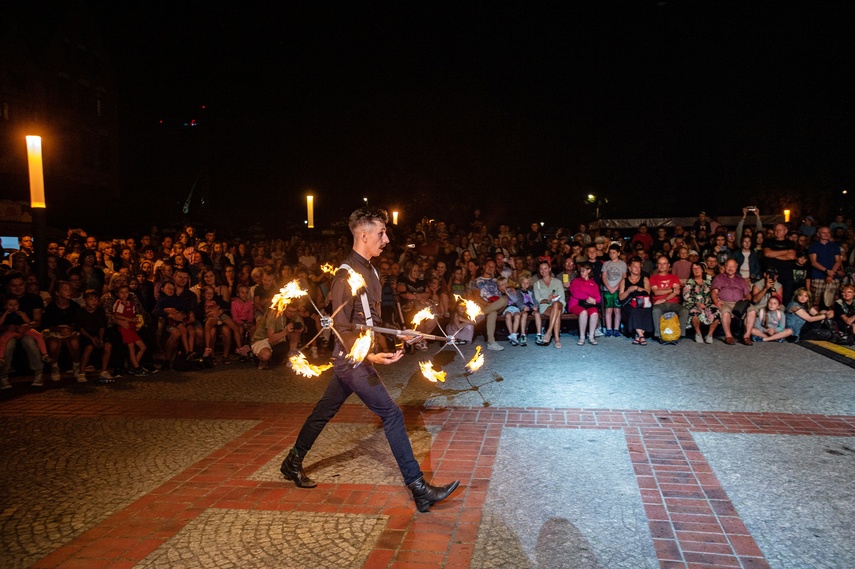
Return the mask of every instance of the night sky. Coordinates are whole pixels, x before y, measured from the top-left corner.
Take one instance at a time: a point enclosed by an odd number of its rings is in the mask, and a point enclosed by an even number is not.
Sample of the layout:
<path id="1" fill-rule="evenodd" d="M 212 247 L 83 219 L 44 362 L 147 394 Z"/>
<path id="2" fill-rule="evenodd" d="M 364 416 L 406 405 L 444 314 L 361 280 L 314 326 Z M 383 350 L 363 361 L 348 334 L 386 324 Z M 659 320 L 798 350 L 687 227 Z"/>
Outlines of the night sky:
<path id="1" fill-rule="evenodd" d="M 751 7 L 703 3 L 641 1 L 629 8 L 614 2 L 550 9 L 524 5 L 442 8 L 429 5 L 361 6 L 357 3 L 267 8 L 197 4 L 156 10 L 144 4 L 116 6 L 98 14 L 108 53 L 118 76 L 124 194 L 144 193 L 176 215 L 198 173 L 209 207 L 190 214 L 222 224 L 224 215 L 243 224 L 303 221 L 306 189 L 313 188 L 321 224 L 341 217 L 368 197 L 369 202 L 433 216 L 470 218 L 472 209 L 481 206 L 489 220 L 527 223 L 534 218 L 565 225 L 590 215 L 581 202 L 588 192 L 608 198 L 604 216 L 694 215 L 701 208 L 724 216 L 751 202 L 769 209 L 800 199 L 803 210 L 836 207 L 840 191 L 853 183 L 853 9 L 846 4 L 805 2 L 790 8 L 752 1 Z M 180 126 L 193 118 L 200 124 L 195 128 Z"/>

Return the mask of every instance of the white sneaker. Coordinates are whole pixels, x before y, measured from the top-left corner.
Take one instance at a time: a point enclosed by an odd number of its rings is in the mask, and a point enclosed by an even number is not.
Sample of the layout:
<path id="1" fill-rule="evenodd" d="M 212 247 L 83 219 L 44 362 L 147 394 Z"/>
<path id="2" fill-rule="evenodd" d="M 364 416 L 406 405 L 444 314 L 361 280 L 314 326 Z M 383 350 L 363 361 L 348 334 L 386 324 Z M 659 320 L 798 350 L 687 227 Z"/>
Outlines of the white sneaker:
<path id="1" fill-rule="evenodd" d="M 497 351 L 503 351 L 504 347 L 500 345 L 497 342 L 487 343 L 487 348 L 488 350 Z"/>
<path id="2" fill-rule="evenodd" d="M 704 339 L 702 335 L 700 334 L 696 334 L 695 337 L 695 342 L 698 343 L 703 343 L 704 341 Z"/>
<path id="3" fill-rule="evenodd" d="M 44 384 L 43 376 L 40 372 L 39 374 L 35 375 L 33 381 L 31 385 L 34 387 L 42 387 Z"/>
<path id="4" fill-rule="evenodd" d="M 9 389 L 12 387 L 8 379 L 9 378 L 4 377 L 0 379 L 0 389 Z"/>
<path id="5" fill-rule="evenodd" d="M 594 337 L 601 337 L 605 335 L 603 331 L 598 327 L 595 330 Z"/>
<path id="6" fill-rule="evenodd" d="M 61 379 L 61 373 L 58 367 L 53 367 L 51 370 L 50 377 L 52 381 L 60 381 Z"/>
<path id="7" fill-rule="evenodd" d="M 705 341 L 706 344 L 713 344 L 713 337 L 710 333 L 710 335 L 706 336 Z"/>
<path id="8" fill-rule="evenodd" d="M 86 373 L 77 373 L 76 378 L 78 383 L 83 383 L 87 382 L 87 378 L 85 374 Z"/>

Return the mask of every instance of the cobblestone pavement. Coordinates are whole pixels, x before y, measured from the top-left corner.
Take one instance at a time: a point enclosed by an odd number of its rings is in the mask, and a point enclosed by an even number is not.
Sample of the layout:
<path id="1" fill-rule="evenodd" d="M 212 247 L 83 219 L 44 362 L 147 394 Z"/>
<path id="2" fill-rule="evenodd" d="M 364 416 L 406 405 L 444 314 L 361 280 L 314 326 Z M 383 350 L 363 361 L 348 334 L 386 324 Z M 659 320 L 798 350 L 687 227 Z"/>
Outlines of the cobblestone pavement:
<path id="1" fill-rule="evenodd" d="M 297 378 L 282 367 L 262 372 L 242 363 L 184 375 L 166 371 L 147 379 L 127 378 L 113 385 L 77 384 L 66 378 L 39 391 L 22 376 L 0 394 L 0 453 L 2 541 L 0 567 L 171 568 L 177 567 L 532 568 L 855 568 L 852 533 L 855 480 L 855 369 L 797 345 L 711 346 L 684 342 L 677 346 L 633 346 L 621 339 L 602 339 L 599 346 L 528 347 L 488 353 L 484 370 L 466 377 L 462 361 L 449 350 L 428 352 L 449 375 L 446 384 L 432 384 L 420 376 L 415 355 L 381 371 L 387 387 L 402 407 L 416 456 L 427 476 L 440 482 L 461 479 L 461 488 L 426 515 L 416 512 L 376 418 L 354 397 L 322 435 L 304 464 L 319 486 L 301 490 L 281 479 L 277 468 L 326 383 L 324 379 Z"/>

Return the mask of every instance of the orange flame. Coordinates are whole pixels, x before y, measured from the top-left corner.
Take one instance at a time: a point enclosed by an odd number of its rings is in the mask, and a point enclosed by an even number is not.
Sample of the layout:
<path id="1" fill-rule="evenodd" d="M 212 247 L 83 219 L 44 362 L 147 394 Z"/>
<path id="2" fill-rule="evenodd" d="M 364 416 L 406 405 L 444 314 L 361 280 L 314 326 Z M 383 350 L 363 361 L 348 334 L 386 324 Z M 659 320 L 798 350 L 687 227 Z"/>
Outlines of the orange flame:
<path id="1" fill-rule="evenodd" d="M 348 280 L 348 284 L 350 285 L 353 295 L 356 296 L 359 290 L 365 287 L 366 283 L 363 277 L 358 273 L 351 269 L 348 269 L 349 275 Z"/>
<path id="2" fill-rule="evenodd" d="M 446 375 L 447 375 L 445 371 L 438 371 L 433 369 L 432 362 L 429 361 L 425 362 L 419 362 L 419 366 L 424 377 L 432 382 L 445 382 Z"/>
<path id="3" fill-rule="evenodd" d="M 363 361 L 367 355 L 371 347 L 373 340 L 373 334 L 371 330 L 364 330 L 356 340 L 347 356 L 348 360 L 352 363 L 358 363 Z"/>
<path id="4" fill-rule="evenodd" d="M 454 299 L 464 304 L 468 320 L 473 321 L 479 316 L 483 314 L 482 313 L 480 306 L 475 302 L 471 300 L 465 299 L 459 295 L 454 294 Z"/>
<path id="5" fill-rule="evenodd" d="M 414 315 L 412 321 L 414 329 L 417 328 L 420 323 L 425 320 L 433 319 L 436 317 L 432 312 L 428 306 L 418 312 Z"/>
<path id="6" fill-rule="evenodd" d="M 469 373 L 473 373 L 482 367 L 485 361 L 484 356 L 482 352 L 481 346 L 477 346 L 475 354 L 471 360 L 465 365 L 466 369 Z"/>
<path id="7" fill-rule="evenodd" d="M 321 271 L 325 273 L 334 274 L 336 269 L 335 268 L 332 264 L 326 263 L 320 266 Z"/>
<path id="8" fill-rule="evenodd" d="M 280 289 L 280 292 L 274 295 L 271 301 L 271 309 L 275 308 L 280 314 L 290 302 L 295 298 L 306 296 L 307 292 L 299 287 L 299 280 L 293 280 L 284 287 Z"/>
<path id="9" fill-rule="evenodd" d="M 332 368 L 332 364 L 314 365 L 309 363 L 305 356 L 301 353 L 298 352 L 297 354 L 289 358 L 292 368 L 295 373 L 311 378 L 312 377 L 317 377 L 326 370 Z"/>

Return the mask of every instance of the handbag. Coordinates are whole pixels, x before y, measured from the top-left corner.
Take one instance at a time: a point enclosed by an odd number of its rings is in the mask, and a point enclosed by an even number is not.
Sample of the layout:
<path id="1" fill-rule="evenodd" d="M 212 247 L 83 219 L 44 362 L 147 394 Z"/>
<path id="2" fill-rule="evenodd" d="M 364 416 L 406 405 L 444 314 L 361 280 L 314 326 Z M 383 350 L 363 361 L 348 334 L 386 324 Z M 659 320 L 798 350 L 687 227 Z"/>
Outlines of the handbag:
<path id="1" fill-rule="evenodd" d="M 633 308 L 651 308 L 652 304 L 649 295 L 637 295 L 630 300 L 629 306 Z"/>

